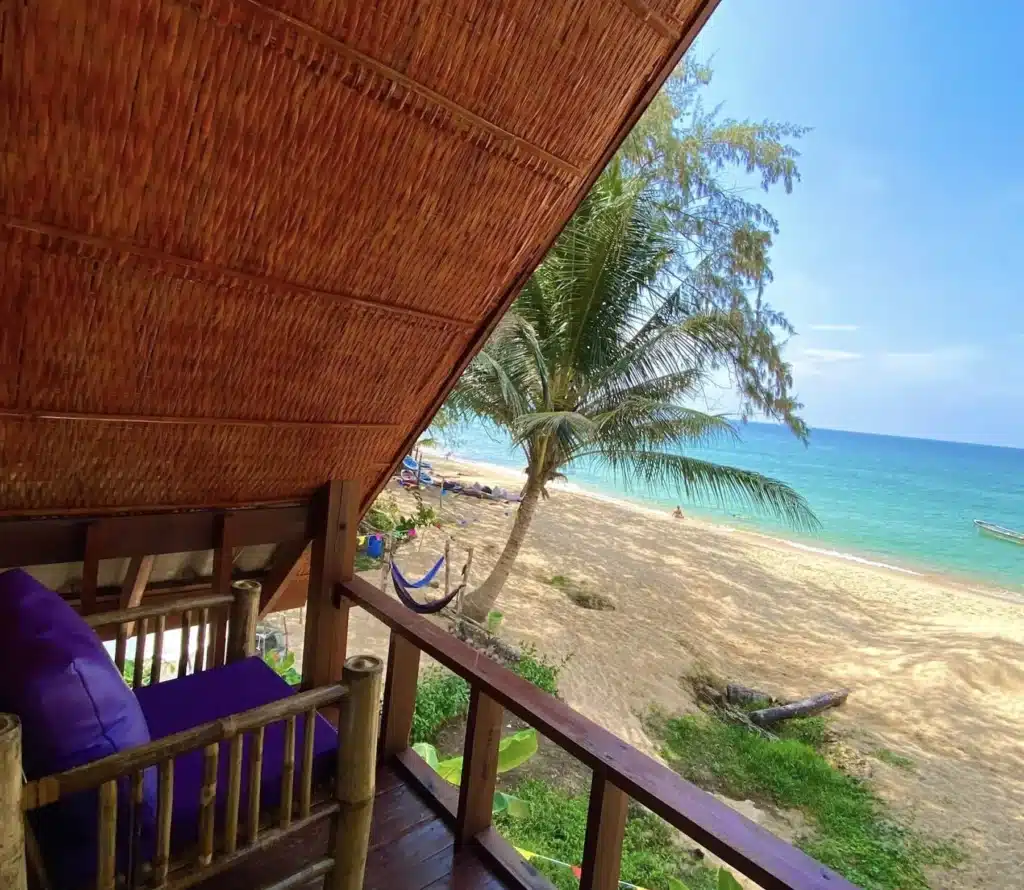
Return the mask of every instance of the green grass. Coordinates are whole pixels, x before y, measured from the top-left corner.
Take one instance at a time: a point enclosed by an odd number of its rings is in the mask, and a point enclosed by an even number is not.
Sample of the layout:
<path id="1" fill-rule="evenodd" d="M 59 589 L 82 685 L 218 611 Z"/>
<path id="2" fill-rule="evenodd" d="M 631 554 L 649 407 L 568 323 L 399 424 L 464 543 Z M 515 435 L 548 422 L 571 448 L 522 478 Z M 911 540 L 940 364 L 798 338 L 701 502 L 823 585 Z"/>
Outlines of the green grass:
<path id="1" fill-rule="evenodd" d="M 514 846 L 573 865 L 579 865 L 582 859 L 588 809 L 588 795 L 567 796 L 540 780 L 524 780 L 512 792 L 530 804 L 530 816 L 518 818 L 501 815 L 495 818 L 498 831 Z M 650 813 L 638 812 L 628 818 L 622 852 L 620 879 L 653 890 L 669 890 L 669 878 L 681 879 L 689 890 L 712 890 L 715 886 L 716 872 L 692 861 L 684 848 L 675 841 L 673 830 L 659 818 Z M 550 878 L 560 890 L 576 890 L 579 882 L 571 872 L 556 865 L 535 860 L 531 863 Z"/>
<path id="2" fill-rule="evenodd" d="M 426 742 L 435 745 L 439 731 L 449 722 L 466 715 L 469 707 L 470 689 L 468 683 L 460 677 L 443 668 L 426 671 L 419 684 L 414 712 L 411 743 Z M 553 663 L 531 646 L 525 646 L 515 672 L 536 686 L 552 694 L 557 694 L 559 673 L 564 663 Z"/>
<path id="3" fill-rule="evenodd" d="M 827 739 L 827 727 L 826 718 L 819 716 L 789 719 L 771 728 L 780 738 L 793 740 L 801 742 L 817 751 L 823 748 Z"/>
<path id="4" fill-rule="evenodd" d="M 657 726 L 664 739 L 664 756 L 678 773 L 702 787 L 735 799 L 750 799 L 778 807 L 802 810 L 814 830 L 797 841 L 800 847 L 865 890 L 925 890 L 929 887 L 924 871 L 925 866 L 953 866 L 963 857 L 953 844 L 933 842 L 896 822 L 873 791 L 863 782 L 834 768 L 815 748 L 821 739 L 818 725 L 809 723 L 788 731 L 795 735 L 775 742 L 746 729 L 702 714 L 669 719 Z"/>
<path id="5" fill-rule="evenodd" d="M 879 748 L 873 752 L 873 756 L 886 763 L 897 768 L 907 771 L 914 771 L 916 767 L 914 760 L 906 756 L 886 748 Z"/>
<path id="6" fill-rule="evenodd" d="M 527 645 L 522 647 L 520 660 L 514 669 L 515 673 L 532 683 L 539 688 L 553 695 L 557 695 L 559 674 L 568 659 L 558 663 L 553 662 L 536 650 L 535 646 Z"/>
<path id="7" fill-rule="evenodd" d="M 382 560 L 380 557 L 370 557 L 364 552 L 357 552 L 355 558 L 355 571 L 360 572 L 369 571 L 380 567 Z"/>
<path id="8" fill-rule="evenodd" d="M 469 684 L 462 678 L 444 669 L 437 669 L 426 672 L 418 687 L 412 726 L 411 743 L 425 742 L 435 744 L 439 732 L 445 724 L 464 715 L 468 712 L 470 696 Z"/>

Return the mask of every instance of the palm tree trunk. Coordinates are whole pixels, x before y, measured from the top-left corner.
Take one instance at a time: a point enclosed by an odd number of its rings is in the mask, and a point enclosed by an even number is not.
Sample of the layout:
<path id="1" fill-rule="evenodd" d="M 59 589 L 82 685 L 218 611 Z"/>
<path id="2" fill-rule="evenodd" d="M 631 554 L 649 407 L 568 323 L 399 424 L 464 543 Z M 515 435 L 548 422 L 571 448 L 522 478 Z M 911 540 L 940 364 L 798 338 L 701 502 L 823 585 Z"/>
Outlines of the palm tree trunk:
<path id="1" fill-rule="evenodd" d="M 491 573 L 481 585 L 463 600 L 463 613 L 475 621 L 483 623 L 494 605 L 511 571 L 525 538 L 542 491 L 542 484 L 531 477 L 527 483 L 506 545 Z"/>

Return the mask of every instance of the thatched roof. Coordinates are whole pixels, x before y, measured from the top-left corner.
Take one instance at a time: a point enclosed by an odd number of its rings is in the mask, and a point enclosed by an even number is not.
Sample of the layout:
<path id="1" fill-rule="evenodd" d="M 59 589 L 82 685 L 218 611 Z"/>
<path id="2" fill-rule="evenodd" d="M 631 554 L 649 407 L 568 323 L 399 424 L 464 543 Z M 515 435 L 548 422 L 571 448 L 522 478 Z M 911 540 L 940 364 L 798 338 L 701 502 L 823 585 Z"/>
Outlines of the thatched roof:
<path id="1" fill-rule="evenodd" d="M 235 504 L 304 496 L 328 478 L 359 478 L 368 499 L 427 422 L 447 390 L 536 264 L 613 150 L 715 5 L 713 0 L 198 0 L 33 0 L 0 4 L 0 506 L 5 513 L 86 508 Z"/>

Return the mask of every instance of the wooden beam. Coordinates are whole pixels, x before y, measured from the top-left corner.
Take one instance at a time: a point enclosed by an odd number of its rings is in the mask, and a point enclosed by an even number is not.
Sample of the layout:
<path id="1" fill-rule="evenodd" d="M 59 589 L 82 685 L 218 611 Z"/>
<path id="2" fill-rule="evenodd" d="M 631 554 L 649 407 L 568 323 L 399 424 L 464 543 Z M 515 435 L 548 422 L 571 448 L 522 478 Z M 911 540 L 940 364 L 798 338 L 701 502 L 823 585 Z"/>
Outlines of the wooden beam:
<path id="1" fill-rule="evenodd" d="M 580 890 L 618 890 L 622 847 L 627 817 L 628 796 L 609 781 L 605 775 L 595 772 L 592 779 L 580 883 Z"/>
<path id="2" fill-rule="evenodd" d="M 140 606 L 144 593 L 149 581 L 155 559 L 152 555 L 132 557 L 122 585 L 119 603 L 119 610 L 134 609 Z M 126 637 L 131 635 L 134 629 L 134 625 L 130 623 L 123 626 L 123 631 Z"/>
<path id="3" fill-rule="evenodd" d="M 325 685 L 341 675 L 345 661 L 348 630 L 348 603 L 335 604 L 335 583 L 345 576 L 353 578 L 355 543 L 358 522 L 359 482 L 333 480 L 319 491 L 316 506 L 316 531 L 312 543 L 303 656 L 303 689 L 309 689 Z M 351 554 L 352 564 L 346 567 L 344 561 Z"/>
<path id="4" fill-rule="evenodd" d="M 456 843 L 466 843 L 491 825 L 494 794 L 497 780 L 498 754 L 504 711 L 501 704 L 484 693 L 477 686 L 472 691 L 468 716 L 456 827 Z"/>
<path id="5" fill-rule="evenodd" d="M 231 513 L 235 547 L 310 539 L 310 504 L 294 502 L 282 505 L 228 510 L 216 509 L 188 511 L 143 512 L 114 516 L 77 516 L 73 518 L 16 518 L 0 519 L 0 568 L 82 561 L 86 556 L 86 540 L 88 535 L 97 559 L 165 554 L 214 549 L 216 545 L 218 524 L 226 513 Z"/>
<path id="6" fill-rule="evenodd" d="M 392 631 L 390 638 L 381 723 L 381 755 L 385 757 L 400 753 L 409 747 L 416 697 L 420 658 L 420 651 L 412 642 Z"/>
<path id="7" fill-rule="evenodd" d="M 308 547 L 308 542 L 305 538 L 276 545 L 263 585 L 260 607 L 260 617 L 272 611 L 287 587 L 294 579 L 297 568 Z"/>

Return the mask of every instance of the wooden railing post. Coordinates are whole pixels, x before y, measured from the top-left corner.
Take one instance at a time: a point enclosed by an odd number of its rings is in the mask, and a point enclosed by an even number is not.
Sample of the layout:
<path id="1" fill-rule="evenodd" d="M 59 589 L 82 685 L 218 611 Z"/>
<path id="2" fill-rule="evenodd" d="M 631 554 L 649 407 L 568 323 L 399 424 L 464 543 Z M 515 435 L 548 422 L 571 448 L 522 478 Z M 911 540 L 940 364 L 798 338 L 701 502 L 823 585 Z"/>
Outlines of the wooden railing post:
<path id="1" fill-rule="evenodd" d="M 256 627 L 261 586 L 257 581 L 241 580 L 232 584 L 234 599 L 231 612 L 227 658 L 229 663 L 239 661 L 256 653 Z"/>
<path id="2" fill-rule="evenodd" d="M 390 638 L 381 722 L 380 739 L 381 756 L 390 756 L 400 753 L 409 747 L 416 698 L 420 656 L 420 650 L 416 645 L 392 630 Z"/>
<path id="3" fill-rule="evenodd" d="M 0 713 L 0 887 L 12 890 L 27 890 L 27 869 L 23 817 L 21 805 L 23 780 L 21 752 L 21 724 L 16 716 Z"/>
<path id="4" fill-rule="evenodd" d="M 471 693 L 466 733 L 456 829 L 456 843 L 465 843 L 490 826 L 497 775 L 499 746 L 503 719 L 503 706 L 474 686 Z"/>
<path id="5" fill-rule="evenodd" d="M 621 854 L 626 822 L 629 796 L 609 781 L 605 776 L 595 772 L 592 779 L 583 859 L 581 869 L 580 890 L 618 890 Z"/>
<path id="6" fill-rule="evenodd" d="M 353 578 L 359 510 L 359 483 L 355 481 L 335 481 L 330 482 L 318 492 L 314 524 L 316 532 L 312 542 L 302 669 L 302 687 L 307 690 L 335 682 L 344 665 L 347 646 L 349 603 L 343 599 L 335 603 L 335 583 Z"/>
<path id="7" fill-rule="evenodd" d="M 343 682 L 349 689 L 341 704 L 338 731 L 337 773 L 335 795 L 340 807 L 333 826 L 329 854 L 334 861 L 331 875 L 325 883 L 325 890 L 361 890 L 364 878 L 375 787 L 382 663 L 377 657 L 361 655 L 347 659 L 343 672 Z"/>

